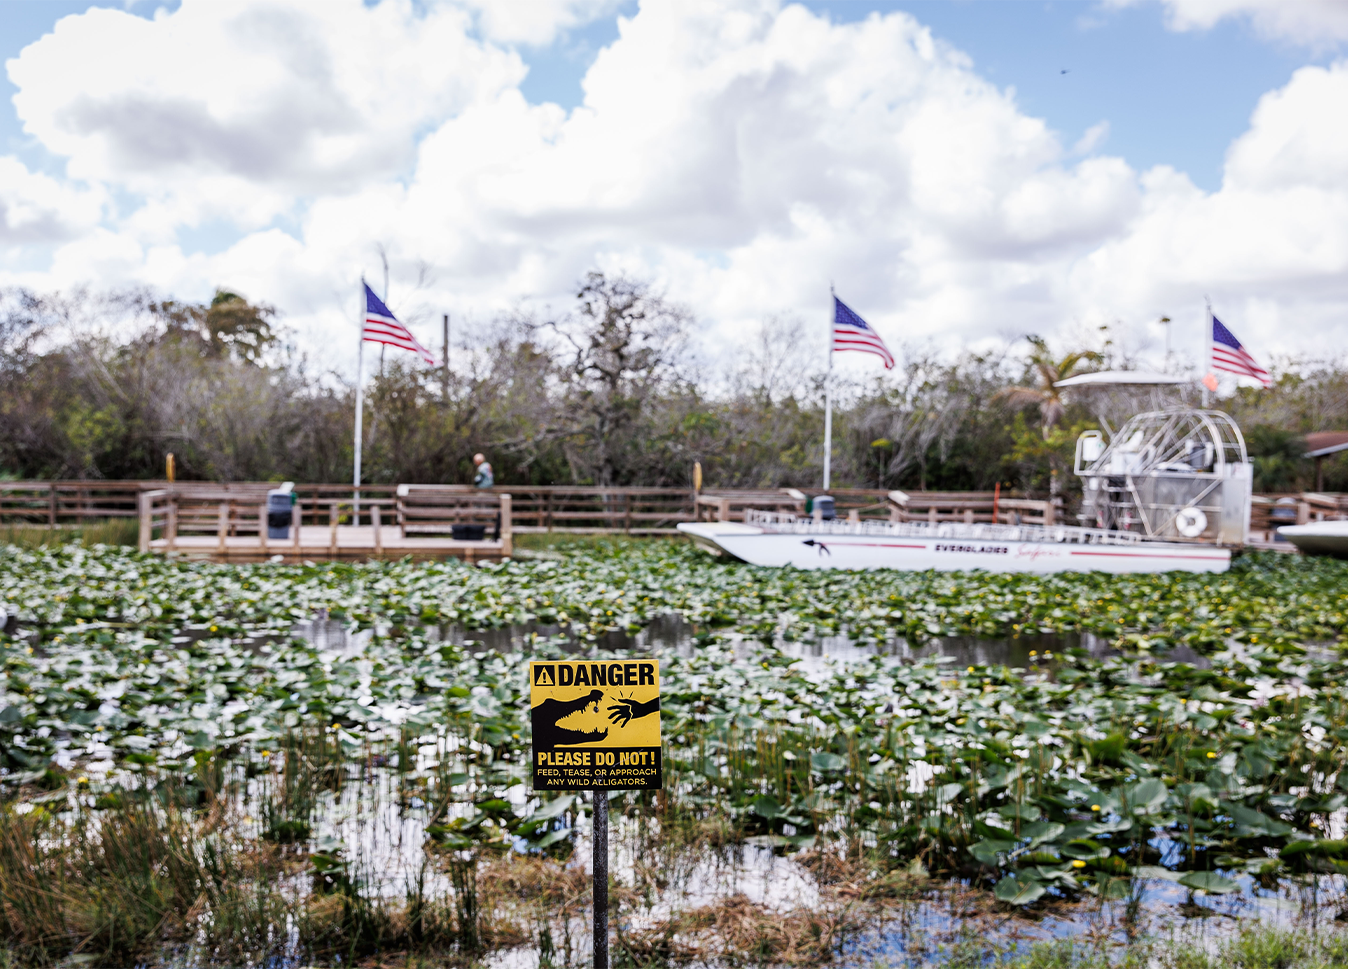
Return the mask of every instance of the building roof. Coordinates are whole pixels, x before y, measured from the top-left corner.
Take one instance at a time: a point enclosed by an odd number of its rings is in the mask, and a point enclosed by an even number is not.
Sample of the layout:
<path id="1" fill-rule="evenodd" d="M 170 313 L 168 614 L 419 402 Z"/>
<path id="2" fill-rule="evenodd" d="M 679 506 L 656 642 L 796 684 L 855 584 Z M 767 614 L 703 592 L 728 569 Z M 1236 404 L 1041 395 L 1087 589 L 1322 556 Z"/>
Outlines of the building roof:
<path id="1" fill-rule="evenodd" d="M 1304 436 L 1308 450 L 1303 456 L 1310 458 L 1322 457 L 1348 449 L 1348 431 L 1324 431 L 1310 433 Z"/>

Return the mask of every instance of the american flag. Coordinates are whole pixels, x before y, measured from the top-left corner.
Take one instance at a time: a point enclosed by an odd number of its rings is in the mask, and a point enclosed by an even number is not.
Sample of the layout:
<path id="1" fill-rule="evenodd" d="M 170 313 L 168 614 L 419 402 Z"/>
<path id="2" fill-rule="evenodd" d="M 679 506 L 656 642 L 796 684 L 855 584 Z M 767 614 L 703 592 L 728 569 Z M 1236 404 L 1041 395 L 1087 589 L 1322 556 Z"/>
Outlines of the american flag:
<path id="1" fill-rule="evenodd" d="M 835 316 L 832 333 L 832 351 L 857 351 L 871 353 L 881 357 L 887 370 L 893 368 L 895 360 L 882 339 L 864 320 L 835 296 Z"/>
<path id="2" fill-rule="evenodd" d="M 421 345 L 404 325 L 400 323 L 367 284 L 364 284 L 365 308 L 362 337 L 364 341 L 386 344 L 417 353 L 428 364 L 434 367 L 440 365 L 432 353 Z"/>
<path id="3" fill-rule="evenodd" d="M 1224 326 L 1214 315 L 1212 319 L 1212 337 L 1211 356 L 1213 369 L 1255 378 L 1265 387 L 1271 387 L 1271 382 L 1268 372 L 1261 367 L 1257 363 L 1231 331 Z"/>

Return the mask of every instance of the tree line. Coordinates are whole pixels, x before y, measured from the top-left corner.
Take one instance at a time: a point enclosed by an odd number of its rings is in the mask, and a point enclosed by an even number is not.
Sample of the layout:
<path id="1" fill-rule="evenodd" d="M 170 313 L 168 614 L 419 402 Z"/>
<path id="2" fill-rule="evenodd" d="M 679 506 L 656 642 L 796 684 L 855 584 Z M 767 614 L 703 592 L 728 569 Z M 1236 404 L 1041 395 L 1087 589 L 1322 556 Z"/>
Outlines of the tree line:
<path id="1" fill-rule="evenodd" d="M 392 354 L 367 382 L 363 464 L 368 482 L 471 482 L 473 453 L 487 453 L 499 483 L 691 486 L 693 463 L 701 462 L 707 487 L 817 486 L 821 477 L 824 371 L 799 319 L 772 317 L 726 361 L 702 361 L 693 347 L 694 314 L 643 281 L 592 273 L 578 284 L 572 306 L 545 319 L 523 311 L 493 321 L 490 339 L 460 341 L 449 368 L 429 369 L 409 355 Z M 4 478 L 150 479 L 161 477 L 170 451 L 182 479 L 345 481 L 352 468 L 354 387 L 335 373 L 319 371 L 293 349 L 277 310 L 221 289 L 208 304 L 184 303 L 143 290 L 46 294 L 9 288 L 0 293 L 0 471 Z M 1138 410 L 1196 402 L 1194 388 L 1063 392 L 1051 385 L 1067 375 L 1122 363 L 1108 345 L 1057 349 L 1034 336 L 1000 351 L 945 355 L 930 347 L 902 346 L 893 372 L 835 382 L 833 469 L 835 486 L 987 491 L 997 484 L 1028 496 L 1070 495 L 1073 442 L 1087 427 L 1113 431 Z M 1257 491 L 1296 491 L 1313 486 L 1302 434 L 1348 428 L 1348 371 L 1338 363 L 1284 362 L 1271 390 L 1243 389 L 1217 403 L 1241 423 L 1256 464 Z M 1327 463 L 1325 488 L 1348 490 L 1348 459 Z"/>

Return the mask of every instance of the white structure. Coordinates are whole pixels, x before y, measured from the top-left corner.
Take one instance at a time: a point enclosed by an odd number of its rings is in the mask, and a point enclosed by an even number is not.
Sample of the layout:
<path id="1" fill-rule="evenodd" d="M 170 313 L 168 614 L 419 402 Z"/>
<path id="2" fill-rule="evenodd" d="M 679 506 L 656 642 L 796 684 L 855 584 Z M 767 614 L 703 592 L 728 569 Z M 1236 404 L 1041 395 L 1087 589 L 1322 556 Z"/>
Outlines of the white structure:
<path id="1" fill-rule="evenodd" d="M 684 522 L 677 528 L 713 554 L 726 554 L 751 564 L 808 569 L 832 568 L 960 571 L 978 569 L 990 571 L 1048 573 L 1071 571 L 1097 571 L 1117 574 L 1160 571 L 1225 572 L 1230 566 L 1230 550 L 1211 546 L 1145 541 L 1140 534 L 1078 527 L 949 523 L 936 524 L 865 521 L 820 521 L 781 514 L 749 510 L 745 522 Z"/>
<path id="2" fill-rule="evenodd" d="M 1240 429 L 1227 414 L 1216 411 L 1177 409 L 1136 414 L 1107 444 L 1099 430 L 1082 433 L 1076 445 L 1075 473 L 1083 479 L 1082 523 L 1091 527 L 1137 534 L 1149 540 L 1176 540 L 1241 546 L 1247 539 L 1251 503 L 1252 469 Z"/>

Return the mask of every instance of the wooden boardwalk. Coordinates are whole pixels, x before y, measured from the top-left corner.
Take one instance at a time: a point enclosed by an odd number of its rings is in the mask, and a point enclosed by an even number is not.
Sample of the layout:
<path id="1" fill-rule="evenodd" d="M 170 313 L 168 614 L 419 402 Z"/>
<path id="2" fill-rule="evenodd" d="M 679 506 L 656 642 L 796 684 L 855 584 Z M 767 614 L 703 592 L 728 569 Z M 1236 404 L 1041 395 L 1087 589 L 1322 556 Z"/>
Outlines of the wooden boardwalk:
<path id="1" fill-rule="evenodd" d="M 511 554 L 510 543 L 504 540 L 458 541 L 445 537 L 417 535 L 405 536 L 397 526 L 381 526 L 378 536 L 374 527 L 343 525 L 333 529 L 325 525 L 301 527 L 298 543 L 293 538 L 260 540 L 257 535 L 216 536 L 193 534 L 154 538 L 150 541 L 148 551 L 179 558 L 236 563 L 274 561 L 293 563 L 308 561 L 356 561 L 411 558 L 415 560 L 458 558 L 470 562 L 499 561 Z"/>
<path id="2" fill-rule="evenodd" d="M 400 487 L 395 504 L 341 500 L 327 502 L 326 516 L 309 514 L 286 494 L 276 495 L 281 504 L 280 521 L 270 522 L 266 491 L 251 493 L 196 491 L 187 495 L 166 489 L 143 492 L 139 498 L 140 550 L 172 557 L 237 563 L 254 562 L 356 561 L 411 558 L 417 560 L 457 558 L 470 562 L 497 561 L 511 556 L 513 549 L 511 495 L 456 491 L 417 491 Z M 477 532 L 478 540 L 455 539 L 455 531 Z M 283 534 L 272 537 L 270 524 Z"/>

